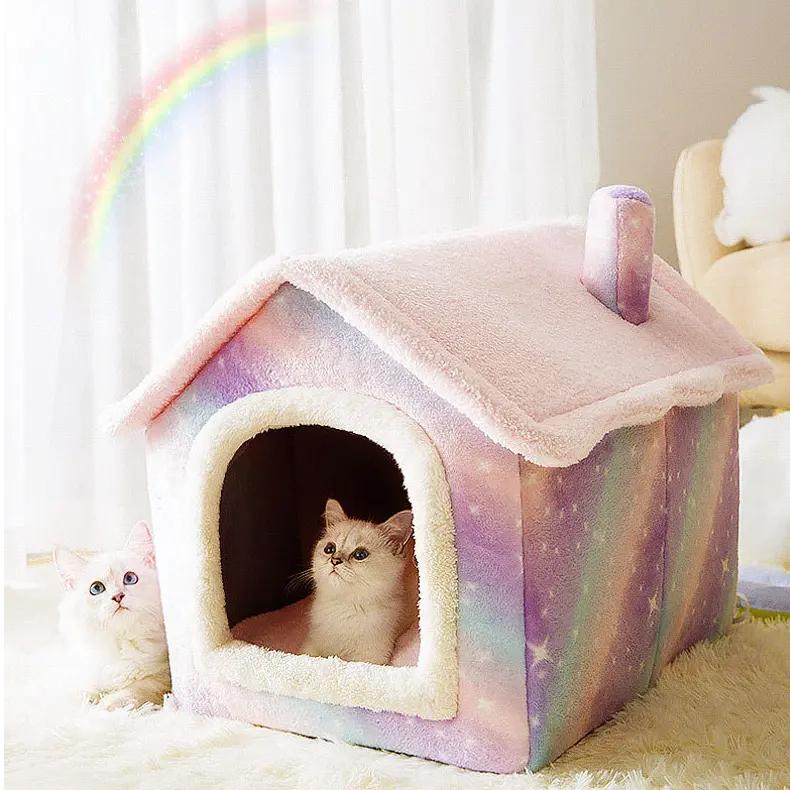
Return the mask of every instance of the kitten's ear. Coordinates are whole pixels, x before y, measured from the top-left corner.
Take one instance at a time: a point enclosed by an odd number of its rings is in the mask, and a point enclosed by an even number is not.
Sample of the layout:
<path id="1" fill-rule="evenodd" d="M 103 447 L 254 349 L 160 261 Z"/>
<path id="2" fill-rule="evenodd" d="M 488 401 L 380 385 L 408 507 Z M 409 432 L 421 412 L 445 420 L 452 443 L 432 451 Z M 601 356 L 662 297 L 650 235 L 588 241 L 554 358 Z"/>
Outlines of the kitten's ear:
<path id="1" fill-rule="evenodd" d="M 331 526 L 342 521 L 348 520 L 348 518 L 339 502 L 336 500 L 331 498 L 327 500 L 324 516 L 326 525 Z"/>
<path id="2" fill-rule="evenodd" d="M 67 547 L 60 545 L 54 547 L 52 556 L 55 567 L 62 579 L 64 586 L 67 590 L 73 590 L 75 586 L 77 579 L 88 561 L 85 557 Z"/>
<path id="3" fill-rule="evenodd" d="M 155 567 L 155 555 L 152 536 L 148 524 L 144 521 L 139 521 L 131 530 L 124 546 L 124 551 L 137 556 L 143 560 L 144 564 L 150 567 Z"/>
<path id="4" fill-rule="evenodd" d="M 413 527 L 413 515 L 411 510 L 404 510 L 395 514 L 379 527 L 386 533 L 388 543 L 393 547 L 394 553 L 401 554 L 412 535 Z"/>

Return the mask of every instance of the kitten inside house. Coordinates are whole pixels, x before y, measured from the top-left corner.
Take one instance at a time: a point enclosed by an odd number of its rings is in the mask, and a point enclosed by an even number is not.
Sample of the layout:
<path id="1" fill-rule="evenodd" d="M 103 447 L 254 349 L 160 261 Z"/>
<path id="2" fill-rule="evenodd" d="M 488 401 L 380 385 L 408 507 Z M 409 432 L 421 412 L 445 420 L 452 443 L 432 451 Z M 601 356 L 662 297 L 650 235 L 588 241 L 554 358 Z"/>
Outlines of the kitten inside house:
<path id="1" fill-rule="evenodd" d="M 88 701 L 105 709 L 141 706 L 148 703 L 161 706 L 164 694 L 170 691 L 170 673 L 153 544 L 149 529 L 145 522 L 139 522 L 131 531 L 122 550 L 88 557 L 60 545 L 53 550 L 53 560 L 67 591 L 60 605 L 60 628 L 71 650 L 75 678 Z"/>
<path id="2" fill-rule="evenodd" d="M 397 640 L 417 619 L 418 579 L 411 546 L 412 528 L 412 513 L 409 509 L 397 513 L 381 524 L 349 518 L 336 500 L 328 499 L 325 513 L 325 530 L 314 547 L 310 574 L 314 588 L 308 633 L 300 652 L 308 655 L 326 657 L 336 656 L 344 660 L 384 665 L 389 663 Z"/>

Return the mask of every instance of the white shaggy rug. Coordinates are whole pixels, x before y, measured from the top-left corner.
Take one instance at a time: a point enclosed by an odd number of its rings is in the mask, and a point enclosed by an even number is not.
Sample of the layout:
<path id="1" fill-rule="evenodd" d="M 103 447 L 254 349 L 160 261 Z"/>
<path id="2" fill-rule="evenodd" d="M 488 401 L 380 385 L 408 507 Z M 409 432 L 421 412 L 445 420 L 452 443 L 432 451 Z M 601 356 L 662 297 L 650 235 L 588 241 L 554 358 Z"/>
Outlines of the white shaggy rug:
<path id="1" fill-rule="evenodd" d="M 755 622 L 734 626 L 729 636 L 714 645 L 704 644 L 678 659 L 663 675 L 657 687 L 620 714 L 617 721 L 596 731 L 541 774 L 505 776 L 478 774 L 425 761 L 341 744 L 333 744 L 226 721 L 205 719 L 171 709 L 150 713 L 103 712 L 82 708 L 69 693 L 58 664 L 59 646 L 55 631 L 55 604 L 59 593 L 51 566 L 37 569 L 41 584 L 29 589 L 6 589 L 5 710 L 6 788 L 117 789 L 130 788 L 242 789 L 341 788 L 348 790 L 387 790 L 419 788 L 477 789 L 586 788 L 790 788 L 790 623 Z"/>

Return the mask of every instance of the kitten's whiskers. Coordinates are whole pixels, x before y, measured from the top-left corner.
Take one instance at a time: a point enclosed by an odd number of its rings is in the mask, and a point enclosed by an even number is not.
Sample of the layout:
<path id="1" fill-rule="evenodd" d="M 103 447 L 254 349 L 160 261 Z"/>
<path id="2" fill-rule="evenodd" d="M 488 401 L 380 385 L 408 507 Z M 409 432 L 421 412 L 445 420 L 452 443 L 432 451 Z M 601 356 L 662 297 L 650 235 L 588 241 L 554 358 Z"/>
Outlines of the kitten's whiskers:
<path id="1" fill-rule="evenodd" d="M 298 592 L 305 588 L 312 590 L 314 585 L 313 570 L 309 568 L 304 570 L 300 571 L 293 575 L 287 583 L 284 590 L 286 596 L 289 597 L 293 594 Z"/>

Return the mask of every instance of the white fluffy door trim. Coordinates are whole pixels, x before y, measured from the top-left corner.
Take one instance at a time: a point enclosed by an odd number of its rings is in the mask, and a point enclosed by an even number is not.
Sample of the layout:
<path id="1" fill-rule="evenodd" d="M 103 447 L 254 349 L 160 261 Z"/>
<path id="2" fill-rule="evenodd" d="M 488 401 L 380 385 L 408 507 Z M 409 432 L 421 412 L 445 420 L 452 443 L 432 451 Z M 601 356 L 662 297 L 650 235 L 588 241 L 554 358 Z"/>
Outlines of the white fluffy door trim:
<path id="1" fill-rule="evenodd" d="M 439 721 L 456 716 L 459 675 L 457 627 L 458 591 L 454 531 L 449 488 L 439 454 L 424 430 L 396 406 L 371 397 L 328 389 L 294 387 L 248 395 L 217 411 L 197 435 L 188 459 L 184 515 L 195 528 L 185 530 L 190 544 L 184 547 L 185 573 L 192 578 L 185 589 L 196 590 L 195 605 L 183 613 L 192 620 L 197 668 L 217 680 L 233 683 L 254 691 L 309 698 L 316 701 L 390 711 Z M 303 425 L 321 425 L 362 435 L 389 451 L 399 465 L 414 514 L 415 551 L 419 567 L 420 652 L 416 667 L 392 667 L 285 653 L 233 639 L 228 625 L 222 581 L 219 534 L 219 503 L 226 470 L 236 451 L 245 441 L 266 430 Z"/>

